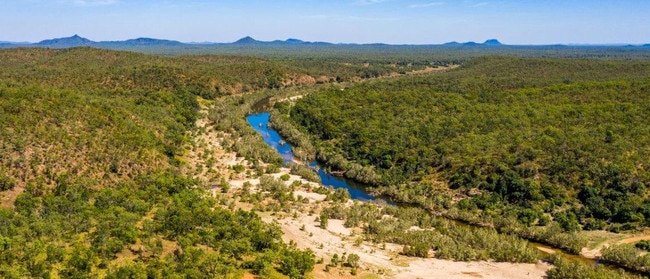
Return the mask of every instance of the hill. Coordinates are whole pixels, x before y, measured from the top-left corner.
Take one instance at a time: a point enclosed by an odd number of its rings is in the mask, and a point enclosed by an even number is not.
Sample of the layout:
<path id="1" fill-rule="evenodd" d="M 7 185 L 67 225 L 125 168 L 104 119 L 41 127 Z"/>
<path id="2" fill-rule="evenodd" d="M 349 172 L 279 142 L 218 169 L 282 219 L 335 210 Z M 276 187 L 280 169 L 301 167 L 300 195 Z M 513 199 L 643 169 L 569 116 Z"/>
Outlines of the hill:
<path id="1" fill-rule="evenodd" d="M 36 46 L 49 47 L 65 48 L 72 47 L 86 46 L 90 46 L 95 44 L 95 42 L 85 38 L 79 36 L 75 34 L 75 35 L 69 37 L 50 39 L 41 41 L 35 44 Z"/>
<path id="2" fill-rule="evenodd" d="M 504 44 L 500 43 L 497 39 L 490 39 L 486 40 L 483 44 L 483 45 L 490 46 L 500 46 Z"/>
<path id="3" fill-rule="evenodd" d="M 246 36 L 232 43 L 235 44 L 254 44 L 263 43 L 260 41 L 258 41 L 249 36 Z"/>
<path id="4" fill-rule="evenodd" d="M 176 46 L 178 47 L 186 45 L 186 44 L 177 41 L 169 40 L 165 40 L 149 38 L 138 38 L 136 39 L 130 39 L 125 41 L 103 42 L 96 43 L 96 46 L 106 47 L 110 47 L 110 46 L 126 48 L 133 47 L 149 47 L 172 46 Z"/>
<path id="5" fill-rule="evenodd" d="M 648 226 L 650 218 L 647 186 L 650 182 L 650 175 L 646 167 L 650 155 L 646 146 L 650 145 L 649 115 L 647 87 L 650 81 L 650 64 L 646 61 L 615 61 L 548 59 L 499 58 L 475 58 L 456 70 L 429 77 L 407 77 L 352 86 L 344 90 L 327 89 L 300 99 L 289 113 L 294 122 L 318 139 L 319 159 L 329 162 L 334 170 L 353 170 L 345 174 L 350 177 L 383 185 L 382 190 L 406 202 L 414 202 L 438 209 L 451 207 L 443 193 L 450 190 L 466 198 L 453 206 L 467 212 L 466 218 L 483 223 L 502 224 L 501 217 L 506 216 L 523 224 L 516 231 L 538 224 L 547 225 L 550 216 L 568 231 L 583 229 L 619 229 Z M 368 165 L 382 178 L 373 180 Z M 363 171 L 346 161 L 362 165 Z"/>
<path id="6" fill-rule="evenodd" d="M 504 46 L 496 39 L 491 39 L 487 40 L 483 43 L 470 42 L 460 43 L 455 41 L 442 44 L 444 45 L 442 46 L 457 47 L 470 47 L 495 46 Z"/>

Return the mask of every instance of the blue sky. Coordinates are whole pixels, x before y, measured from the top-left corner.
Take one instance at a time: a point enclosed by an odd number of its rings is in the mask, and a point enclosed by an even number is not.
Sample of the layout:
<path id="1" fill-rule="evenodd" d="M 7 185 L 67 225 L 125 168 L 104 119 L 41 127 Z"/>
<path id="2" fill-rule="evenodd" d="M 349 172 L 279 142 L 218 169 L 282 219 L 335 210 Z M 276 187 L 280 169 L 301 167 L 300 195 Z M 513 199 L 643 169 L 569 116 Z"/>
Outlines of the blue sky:
<path id="1" fill-rule="evenodd" d="M 96 41 L 117 40 L 145 37 L 179 40 L 185 42 L 231 42 L 245 36 L 251 36 L 259 40 L 296 38 L 304 40 L 353 43 L 432 44 L 454 41 L 483 41 L 494 37 L 507 44 L 538 44 L 571 43 L 581 44 L 650 43 L 650 0 L 500 0 L 298 0 L 294 1 L 230 0 L 215 1 L 201 0 L 176 1 L 158 0 L 0 0 L 0 41 L 37 41 L 76 34 Z"/>

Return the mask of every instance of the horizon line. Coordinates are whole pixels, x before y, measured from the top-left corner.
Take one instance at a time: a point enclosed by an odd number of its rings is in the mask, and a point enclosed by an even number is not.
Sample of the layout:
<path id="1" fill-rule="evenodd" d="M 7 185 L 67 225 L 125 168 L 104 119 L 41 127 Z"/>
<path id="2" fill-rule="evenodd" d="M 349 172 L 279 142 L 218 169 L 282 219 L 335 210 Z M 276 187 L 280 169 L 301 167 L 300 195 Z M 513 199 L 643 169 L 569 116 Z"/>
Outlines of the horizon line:
<path id="1" fill-rule="evenodd" d="M 249 38 L 257 42 L 263 43 L 284 42 L 291 40 L 297 40 L 306 43 L 324 43 L 336 45 L 377 45 L 377 44 L 393 46 L 403 46 L 407 45 L 414 46 L 440 45 L 451 44 L 484 44 L 491 41 L 496 41 L 499 45 L 506 46 L 555 46 L 559 45 L 566 46 L 644 46 L 650 44 L 650 42 L 646 43 L 561 43 L 542 43 L 536 44 L 532 43 L 514 44 L 506 44 L 495 38 L 488 39 L 481 43 L 474 41 L 458 41 L 454 40 L 441 43 L 395 43 L 373 42 L 360 43 L 350 42 L 307 41 L 293 37 L 282 40 L 283 39 L 278 39 L 267 41 L 258 40 L 249 35 L 241 37 L 234 41 L 227 42 L 205 41 L 181 41 L 172 39 L 147 37 L 139 37 L 120 40 L 100 40 L 98 41 L 76 34 L 66 37 L 57 37 L 45 39 L 38 41 L 21 41 L 1 40 L 0 43 L 11 44 L 28 44 L 32 45 L 51 40 L 72 38 L 76 36 L 94 43 L 119 42 L 123 42 L 131 40 L 143 39 L 162 40 L 176 42 L 184 44 L 197 45 L 224 44 L 231 44 L 236 43 L 243 39 Z"/>

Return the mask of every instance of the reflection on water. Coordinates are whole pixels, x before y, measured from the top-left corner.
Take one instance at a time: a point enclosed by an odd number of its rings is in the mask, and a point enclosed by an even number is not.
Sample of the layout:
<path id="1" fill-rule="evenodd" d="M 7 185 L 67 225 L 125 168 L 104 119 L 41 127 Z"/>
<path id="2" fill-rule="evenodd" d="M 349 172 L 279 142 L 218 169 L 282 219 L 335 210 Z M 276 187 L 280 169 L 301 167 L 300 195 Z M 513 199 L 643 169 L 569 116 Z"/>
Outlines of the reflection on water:
<path id="1" fill-rule="evenodd" d="M 285 163 L 293 161 L 293 155 L 291 145 L 284 142 L 280 135 L 274 130 L 269 128 L 268 124 L 271 113 L 265 112 L 264 113 L 254 114 L 247 116 L 247 121 L 263 138 L 265 142 L 276 150 L 283 158 Z M 334 176 L 328 173 L 315 161 L 309 164 L 312 168 L 317 169 L 323 185 L 331 187 L 335 189 L 342 188 L 347 189 L 353 199 L 362 200 L 376 200 L 377 198 L 370 195 L 363 190 L 363 186 L 347 180 L 341 177 Z"/>

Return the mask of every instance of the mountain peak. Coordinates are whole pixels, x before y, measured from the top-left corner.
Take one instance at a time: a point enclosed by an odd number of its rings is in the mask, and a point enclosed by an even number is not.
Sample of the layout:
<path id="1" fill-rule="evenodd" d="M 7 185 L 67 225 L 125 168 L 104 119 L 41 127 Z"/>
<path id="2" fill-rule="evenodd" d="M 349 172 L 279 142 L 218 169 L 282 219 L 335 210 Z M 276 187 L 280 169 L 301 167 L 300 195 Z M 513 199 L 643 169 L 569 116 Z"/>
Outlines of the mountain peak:
<path id="1" fill-rule="evenodd" d="M 490 46 L 499 46 L 503 44 L 501 43 L 496 39 L 490 39 L 486 40 L 483 44 L 483 45 Z"/>
<path id="2" fill-rule="evenodd" d="M 40 41 L 37 45 L 42 46 L 62 47 L 81 46 L 88 46 L 94 44 L 94 42 L 88 39 L 75 34 L 74 36 L 68 37 L 58 38 Z"/>
<path id="3" fill-rule="evenodd" d="M 286 40 L 285 39 L 285 43 L 296 44 L 300 44 L 305 43 L 305 42 L 299 39 L 294 38 L 290 38 Z"/>
<path id="4" fill-rule="evenodd" d="M 251 44 L 258 43 L 261 41 L 258 41 L 253 38 L 249 36 L 247 36 L 240 39 L 233 43 L 238 44 Z"/>

